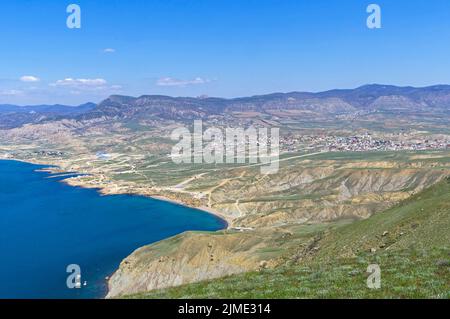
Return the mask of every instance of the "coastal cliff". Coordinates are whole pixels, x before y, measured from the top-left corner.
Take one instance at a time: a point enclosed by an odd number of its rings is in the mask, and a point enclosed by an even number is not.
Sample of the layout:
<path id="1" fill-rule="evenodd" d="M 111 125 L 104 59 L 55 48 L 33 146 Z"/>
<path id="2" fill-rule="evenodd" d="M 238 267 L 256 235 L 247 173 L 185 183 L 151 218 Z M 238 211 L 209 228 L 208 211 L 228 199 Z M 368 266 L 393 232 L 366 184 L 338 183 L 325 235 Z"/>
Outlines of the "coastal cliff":
<path id="1" fill-rule="evenodd" d="M 109 292 L 106 298 L 111 298 L 219 278 L 240 273 L 274 267 L 293 256 L 297 259 L 316 253 L 319 249 L 316 243 L 326 231 L 335 224 L 346 223 L 357 218 L 364 218 L 388 208 L 431 185 L 439 182 L 449 174 L 449 170 L 433 169 L 417 171 L 413 169 L 375 170 L 361 172 L 356 169 L 350 172 L 344 171 L 335 177 L 315 180 L 335 191 L 336 195 L 328 197 L 329 206 L 315 206 L 314 202 L 299 208 L 306 212 L 315 213 L 316 218 L 303 219 L 303 215 L 272 213 L 268 215 L 255 213 L 246 215 L 238 219 L 239 224 L 248 227 L 233 227 L 229 230 L 212 233 L 188 232 L 139 249 L 124 260 L 117 271 L 109 280 Z M 358 207 L 370 207 L 371 211 L 358 211 Z M 336 209 L 340 206 L 349 206 L 341 213 Z M 374 207 L 375 202 L 382 203 Z M 302 183 L 306 188 L 309 183 Z M 332 201 L 339 204 L 331 205 Z M 354 212 L 349 214 L 345 210 Z"/>
<path id="2" fill-rule="evenodd" d="M 117 297 L 121 295 L 169 287 L 216 278 L 257 269 L 261 263 L 260 256 L 255 252 L 266 245 L 253 233 L 229 233 L 221 232 L 210 234 L 188 232 L 160 242 L 139 249 L 122 261 L 120 267 L 109 281 L 109 292 L 107 298 Z"/>

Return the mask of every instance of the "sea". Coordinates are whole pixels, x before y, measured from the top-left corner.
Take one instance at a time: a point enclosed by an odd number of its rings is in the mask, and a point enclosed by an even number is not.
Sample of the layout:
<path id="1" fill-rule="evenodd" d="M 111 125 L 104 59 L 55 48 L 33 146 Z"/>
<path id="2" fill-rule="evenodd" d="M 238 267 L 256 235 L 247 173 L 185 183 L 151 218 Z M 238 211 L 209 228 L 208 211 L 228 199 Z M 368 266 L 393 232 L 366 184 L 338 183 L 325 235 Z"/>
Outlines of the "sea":
<path id="1" fill-rule="evenodd" d="M 101 195 L 97 190 L 70 186 L 61 181 L 68 176 L 53 175 L 47 172 L 40 171 L 44 166 L 9 160 L 0 160 L 0 298 L 50 299 L 103 298 L 107 293 L 107 280 L 119 266 L 122 260 L 138 248 L 187 231 L 216 231 L 226 227 L 226 222 L 219 218 L 206 212 L 168 202 L 140 196 L 128 195 Z"/>

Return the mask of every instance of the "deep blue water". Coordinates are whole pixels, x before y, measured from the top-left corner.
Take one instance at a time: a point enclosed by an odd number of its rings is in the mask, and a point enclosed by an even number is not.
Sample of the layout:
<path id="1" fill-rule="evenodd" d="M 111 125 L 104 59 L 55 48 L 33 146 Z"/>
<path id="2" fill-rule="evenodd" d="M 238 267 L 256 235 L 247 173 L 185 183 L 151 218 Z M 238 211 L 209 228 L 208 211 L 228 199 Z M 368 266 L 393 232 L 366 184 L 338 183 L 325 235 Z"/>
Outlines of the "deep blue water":
<path id="1" fill-rule="evenodd" d="M 50 178 L 50 174 L 34 170 L 44 167 L 20 162 L 0 160 L 0 298 L 102 298 L 106 293 L 106 276 L 110 276 L 118 267 L 122 259 L 141 246 L 172 236 L 187 230 L 216 230 L 226 227 L 225 222 L 214 216 L 191 208 L 139 196 L 124 195 L 102 196 L 95 190 L 69 186 L 61 182 L 62 177 Z M 68 289 L 66 283 L 67 276 L 66 267 L 70 264 L 78 264 L 81 268 L 81 282 L 87 281 L 87 285 L 79 289 Z"/>

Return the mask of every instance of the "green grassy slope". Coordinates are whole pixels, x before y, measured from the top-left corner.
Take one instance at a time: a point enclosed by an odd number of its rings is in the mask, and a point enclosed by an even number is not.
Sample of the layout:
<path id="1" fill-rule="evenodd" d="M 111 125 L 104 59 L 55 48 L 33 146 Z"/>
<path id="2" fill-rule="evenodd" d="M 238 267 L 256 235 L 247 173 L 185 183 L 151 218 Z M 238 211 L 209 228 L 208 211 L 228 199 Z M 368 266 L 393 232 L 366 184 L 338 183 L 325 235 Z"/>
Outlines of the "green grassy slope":
<path id="1" fill-rule="evenodd" d="M 450 298 L 450 178 L 443 181 L 384 212 L 377 214 L 366 220 L 356 222 L 322 232 L 319 239 L 307 253 L 303 250 L 295 254 L 282 265 L 274 269 L 269 269 L 237 275 L 215 280 L 133 295 L 132 298 Z M 367 288 L 367 268 L 369 264 L 378 264 L 381 269 L 381 289 L 375 290 Z"/>

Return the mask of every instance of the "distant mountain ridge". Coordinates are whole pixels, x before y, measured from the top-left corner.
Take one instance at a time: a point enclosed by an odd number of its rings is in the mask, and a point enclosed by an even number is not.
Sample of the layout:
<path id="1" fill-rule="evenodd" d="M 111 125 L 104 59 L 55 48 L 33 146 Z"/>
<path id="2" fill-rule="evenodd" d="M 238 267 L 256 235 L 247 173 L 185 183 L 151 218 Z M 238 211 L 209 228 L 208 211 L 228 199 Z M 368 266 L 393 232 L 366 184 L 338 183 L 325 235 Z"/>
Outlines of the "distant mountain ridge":
<path id="1" fill-rule="evenodd" d="M 201 118 L 213 115 L 219 115 L 236 112 L 260 112 L 269 113 L 276 110 L 299 110 L 315 112 L 322 114 L 342 114 L 371 109 L 376 110 L 405 111 L 425 111 L 435 109 L 450 111 L 450 85 L 438 85 L 420 88 L 410 87 L 402 87 L 387 85 L 372 84 L 362 86 L 355 89 L 339 89 L 316 93 L 306 92 L 275 93 L 264 95 L 226 99 L 227 98 L 203 97 L 198 98 L 188 97 L 174 97 L 158 95 L 147 95 L 136 97 L 114 95 L 99 103 L 96 109 L 82 115 L 81 118 L 92 118 L 104 116 L 111 117 L 139 118 L 149 116 L 167 119 L 186 119 Z"/>
<path id="2" fill-rule="evenodd" d="M 65 118 L 77 119 L 81 121 L 102 118 L 108 118 L 128 120 L 155 119 L 188 120 L 220 116 L 232 116 L 236 113 L 255 112 L 265 114 L 269 116 L 279 116 L 283 112 L 295 117 L 306 112 L 312 116 L 330 117 L 361 112 L 378 112 L 415 113 L 432 112 L 450 114 L 450 85 L 437 85 L 419 88 L 410 86 L 404 87 L 376 84 L 371 84 L 352 89 L 336 89 L 317 93 L 305 92 L 273 93 L 269 94 L 235 98 L 199 97 L 173 97 L 161 95 L 145 95 L 138 97 L 112 95 L 97 105 L 93 103 L 88 103 L 75 107 L 59 105 L 24 106 L 0 105 L 0 129 L 6 129 L 21 126 L 28 123 L 37 123 Z"/>
<path id="3" fill-rule="evenodd" d="M 89 112 L 95 109 L 96 105 L 95 103 L 86 103 L 78 106 L 70 106 L 58 104 L 52 105 L 19 106 L 8 104 L 0 105 L 0 129 L 8 129 L 21 126 L 30 123 L 39 123 L 45 121 L 57 120 L 62 118 L 79 116 L 81 114 Z"/>
<path id="4" fill-rule="evenodd" d="M 76 106 L 71 106 L 59 104 L 49 105 L 44 105 L 22 106 L 7 104 L 0 104 L 0 114 L 11 113 L 27 113 L 31 112 L 42 113 L 54 113 L 63 115 L 64 114 L 79 114 L 85 112 L 91 111 L 96 107 L 95 103 L 88 102 L 88 103 L 83 104 Z"/>

